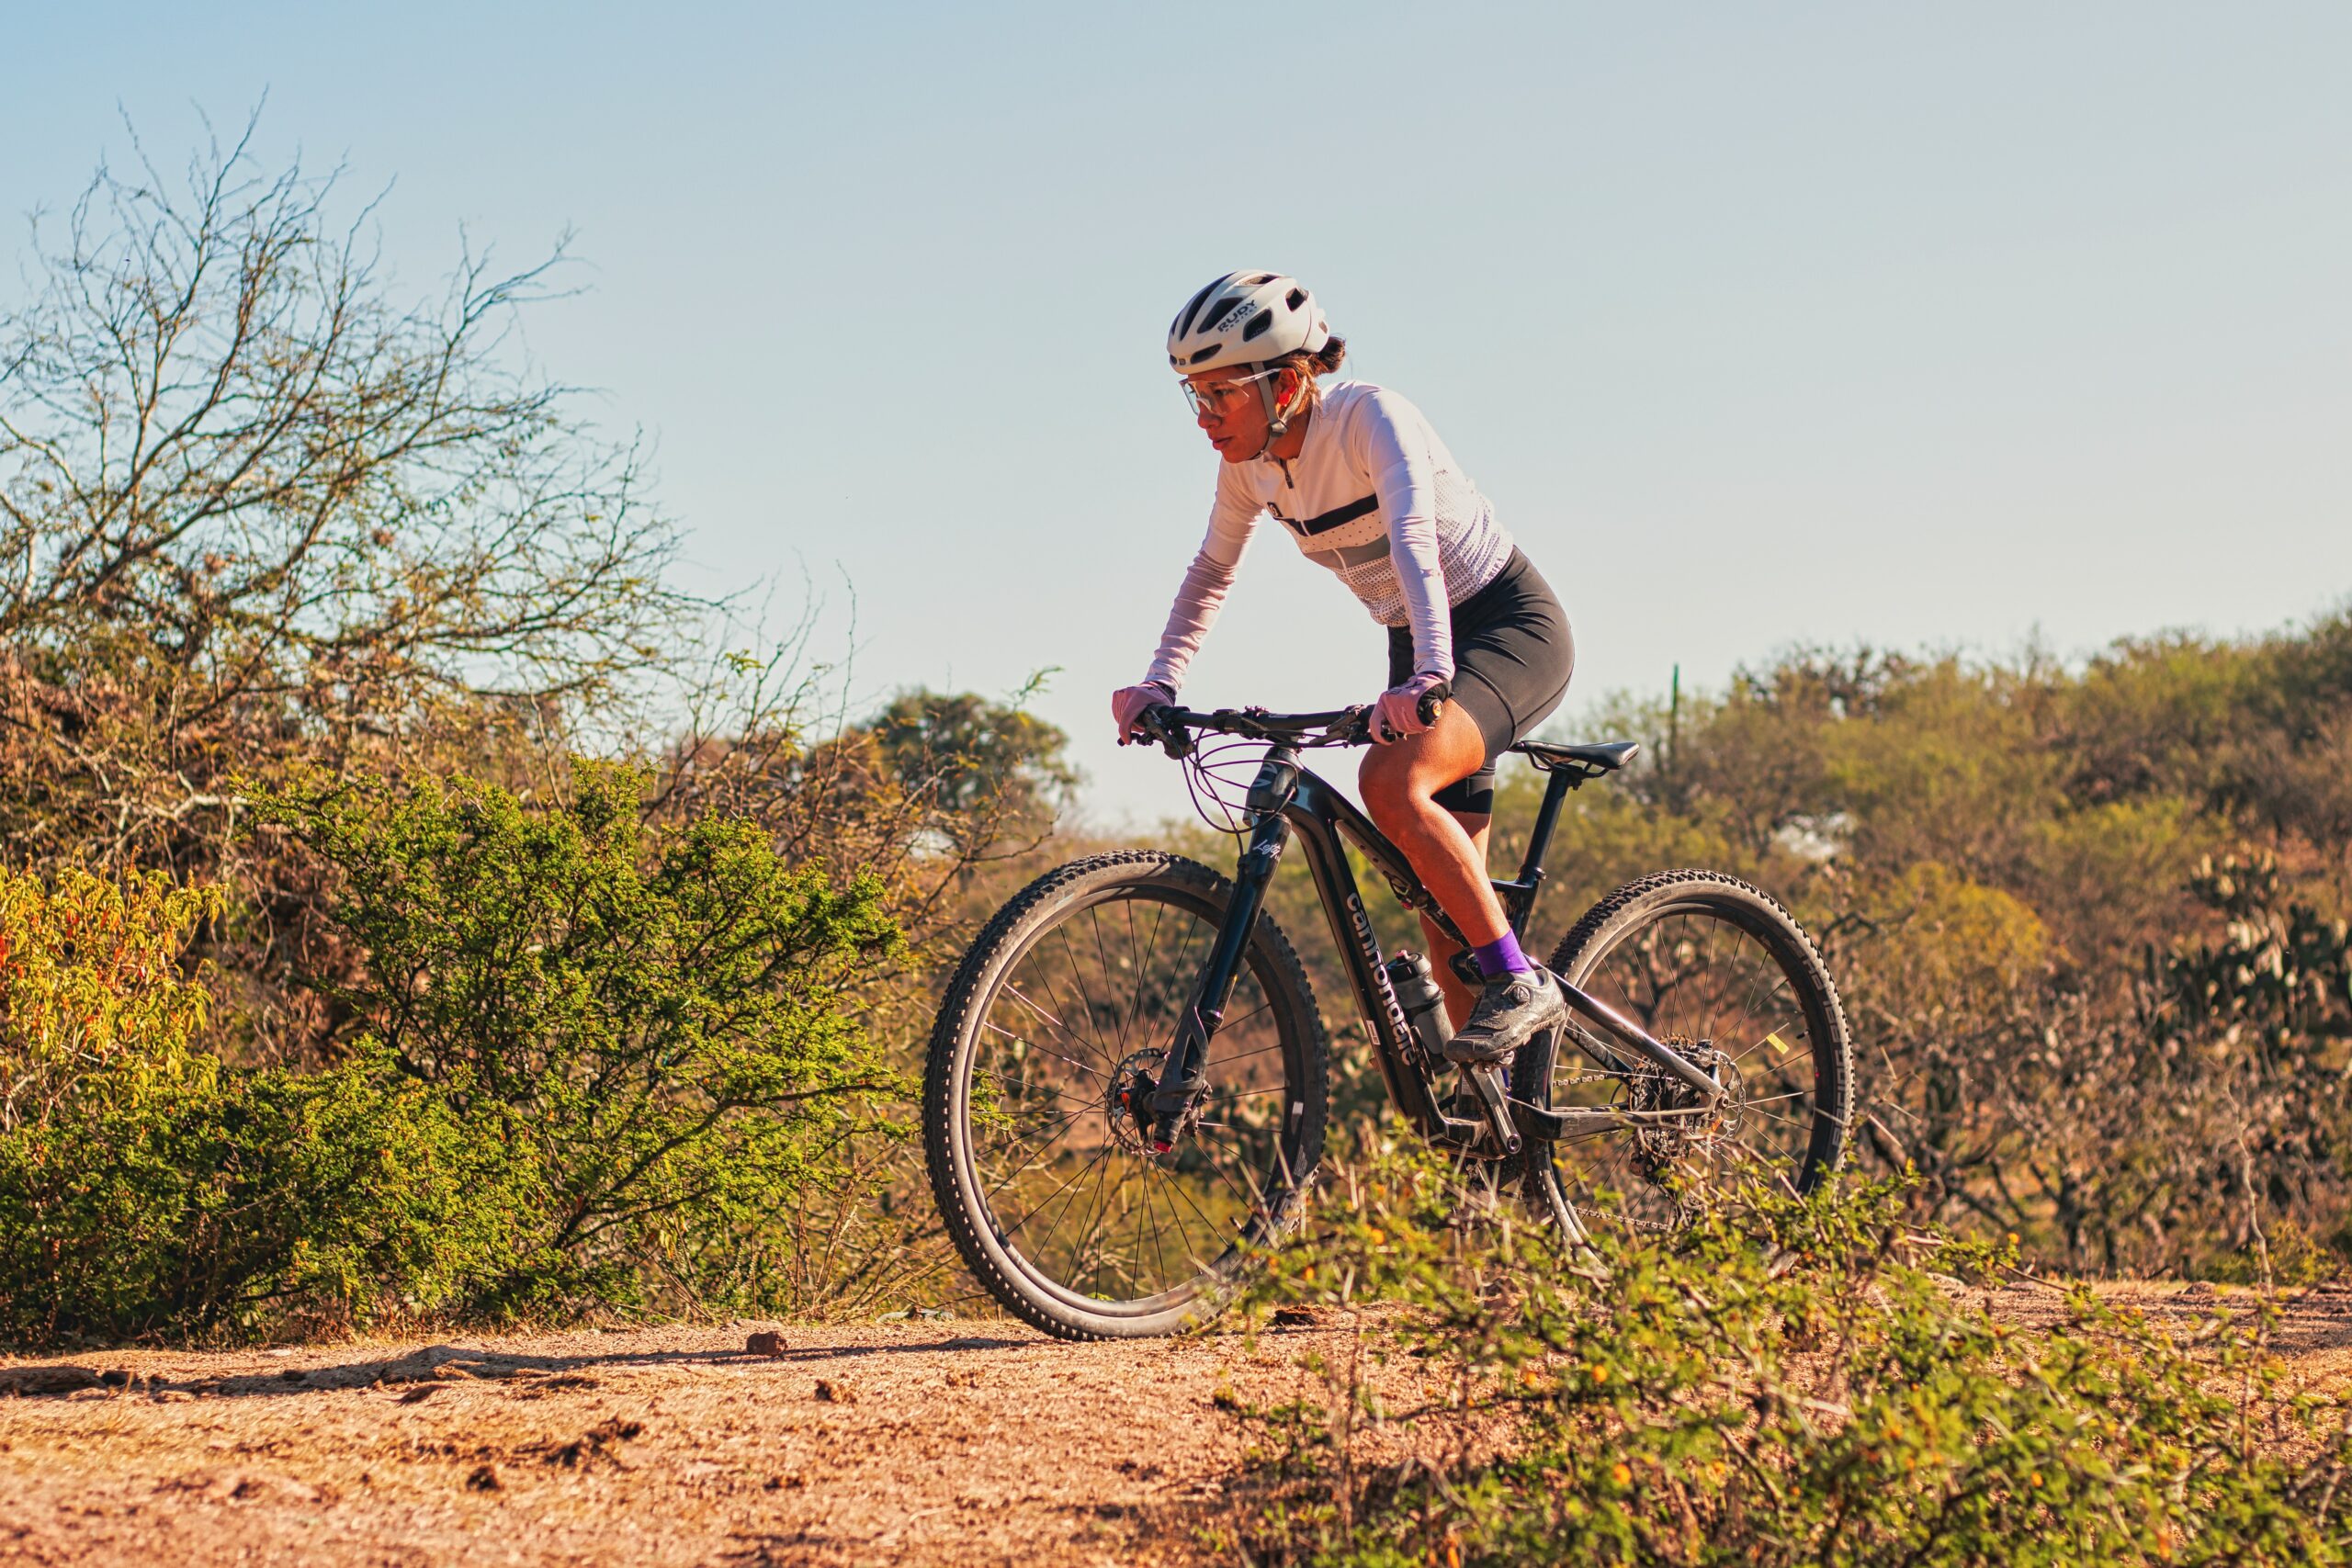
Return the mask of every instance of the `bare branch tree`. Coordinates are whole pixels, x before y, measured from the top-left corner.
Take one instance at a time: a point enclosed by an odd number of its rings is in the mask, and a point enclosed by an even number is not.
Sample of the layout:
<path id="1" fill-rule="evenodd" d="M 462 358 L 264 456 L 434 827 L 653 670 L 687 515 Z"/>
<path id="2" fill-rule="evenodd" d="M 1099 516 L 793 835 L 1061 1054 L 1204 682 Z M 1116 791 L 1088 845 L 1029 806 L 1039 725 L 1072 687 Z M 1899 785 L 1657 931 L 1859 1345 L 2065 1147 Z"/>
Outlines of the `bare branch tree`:
<path id="1" fill-rule="evenodd" d="M 210 141 L 170 180 L 141 152 L 130 174 L 103 164 L 53 235 L 36 219 L 24 303 L 0 316 L 0 810 L 17 857 L 96 858 L 211 874 L 232 867 L 233 778 L 300 761 L 334 767 L 469 761 L 543 737 L 664 671 L 707 608 L 666 584 L 678 535 L 646 498 L 639 449 L 600 439 L 572 414 L 573 390 L 533 371 L 511 339 L 517 310 L 548 296 L 563 251 L 512 274 L 467 251 L 441 292 L 416 302 L 397 299 L 371 242 L 375 204 L 337 223 L 342 173 L 260 166 L 250 123 L 232 146 Z"/>

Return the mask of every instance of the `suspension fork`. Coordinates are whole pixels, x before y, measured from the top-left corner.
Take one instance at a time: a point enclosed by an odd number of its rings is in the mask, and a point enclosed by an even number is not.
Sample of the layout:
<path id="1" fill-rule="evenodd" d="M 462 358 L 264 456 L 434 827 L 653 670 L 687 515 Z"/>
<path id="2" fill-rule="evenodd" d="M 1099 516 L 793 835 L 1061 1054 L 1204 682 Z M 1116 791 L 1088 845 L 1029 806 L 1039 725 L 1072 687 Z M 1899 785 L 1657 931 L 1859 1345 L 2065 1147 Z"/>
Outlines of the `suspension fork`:
<path id="1" fill-rule="evenodd" d="M 1179 1021 L 1158 1085 L 1148 1100 L 1153 1117 L 1151 1139 L 1155 1152 L 1165 1154 L 1172 1150 L 1179 1121 L 1204 1084 L 1208 1042 L 1220 1025 L 1270 884 L 1291 832 L 1287 822 L 1278 810 L 1259 815 L 1236 872 L 1235 893 L 1190 1003 Z"/>

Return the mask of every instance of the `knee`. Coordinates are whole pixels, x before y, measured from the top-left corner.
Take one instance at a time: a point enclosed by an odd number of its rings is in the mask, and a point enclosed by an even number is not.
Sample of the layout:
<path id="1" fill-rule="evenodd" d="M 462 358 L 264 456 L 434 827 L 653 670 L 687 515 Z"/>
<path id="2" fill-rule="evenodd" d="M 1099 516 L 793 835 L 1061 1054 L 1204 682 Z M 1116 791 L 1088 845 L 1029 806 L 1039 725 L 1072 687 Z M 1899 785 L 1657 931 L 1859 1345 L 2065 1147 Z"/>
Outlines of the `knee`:
<path id="1" fill-rule="evenodd" d="M 1376 751 L 1367 754 L 1360 769 L 1359 784 L 1367 811 L 1385 828 L 1389 821 L 1416 818 L 1436 809 L 1430 797 L 1433 791 L 1425 785 L 1404 758 L 1392 751 Z"/>

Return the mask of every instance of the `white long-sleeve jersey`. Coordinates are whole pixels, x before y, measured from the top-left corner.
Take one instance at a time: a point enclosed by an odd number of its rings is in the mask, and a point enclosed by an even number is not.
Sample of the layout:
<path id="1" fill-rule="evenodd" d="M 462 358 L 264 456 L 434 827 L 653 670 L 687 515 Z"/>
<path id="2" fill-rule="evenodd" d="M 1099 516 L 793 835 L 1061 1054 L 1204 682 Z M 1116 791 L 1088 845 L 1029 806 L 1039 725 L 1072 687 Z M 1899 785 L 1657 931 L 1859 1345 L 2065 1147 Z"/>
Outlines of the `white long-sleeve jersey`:
<path id="1" fill-rule="evenodd" d="M 1217 614 L 1261 516 L 1272 513 L 1309 558 L 1335 572 L 1381 625 L 1412 628 L 1416 673 L 1454 677 L 1449 611 L 1489 583 L 1510 560 L 1513 546 L 1483 497 L 1415 406 L 1395 391 L 1370 383 L 1339 382 L 1328 387 L 1309 423 L 1301 455 L 1286 466 L 1265 456 L 1238 464 L 1221 464 L 1207 534 L 1185 574 L 1147 678 L 1175 691 Z"/>

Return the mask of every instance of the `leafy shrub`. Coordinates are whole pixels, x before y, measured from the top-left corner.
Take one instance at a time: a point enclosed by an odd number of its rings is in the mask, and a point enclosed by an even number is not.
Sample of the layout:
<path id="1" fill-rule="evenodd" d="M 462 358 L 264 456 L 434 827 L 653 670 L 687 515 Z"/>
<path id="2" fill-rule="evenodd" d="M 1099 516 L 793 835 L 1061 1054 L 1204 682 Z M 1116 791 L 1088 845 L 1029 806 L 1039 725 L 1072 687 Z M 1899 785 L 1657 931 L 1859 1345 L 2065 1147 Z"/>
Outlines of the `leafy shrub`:
<path id="1" fill-rule="evenodd" d="M 1457 1223 L 1457 1190 L 1436 1167 L 1394 1164 L 1372 1173 L 1360 1205 L 1325 1217 L 1306 1244 L 1278 1258 L 1260 1303 L 1311 1303 L 1356 1316 L 1356 1352 L 1318 1366 L 1324 1398 L 1249 1414 L 1260 1431 L 1264 1488 L 1229 1545 L 1258 1563 L 2030 1564 L 2352 1562 L 2352 1432 L 2342 1403 L 2281 1393 L 2256 1325 L 2206 1319 L 2186 1339 L 2076 1290 L 2041 1329 L 2003 1323 L 1922 1267 L 1893 1183 L 1802 1201 L 1757 1188 L 1734 1196 L 1699 1225 L 1674 1236 L 1601 1237 L 1594 1255 L 1562 1256 L 1541 1231 Z M 2002 1252 L 1945 1244 L 1932 1261 L 1982 1275 Z"/>
<path id="2" fill-rule="evenodd" d="M 571 802 L 539 810 L 491 785 L 307 781 L 260 800 L 261 820 L 300 840 L 342 878 L 336 918 L 367 963 L 361 983 L 338 987 L 348 1044 L 323 1071 L 233 1070 L 198 1045 L 209 995 L 177 966 L 197 921 L 220 911 L 221 895 L 146 878 L 0 876 L 0 1337 L 18 1343 L 245 1331 L 276 1320 L 347 1321 L 401 1312 L 482 1314 L 795 1301 L 811 1283 L 802 1200 L 864 1201 L 871 1183 L 852 1134 L 888 1137 L 867 1101 L 901 1090 L 843 998 L 898 941 L 866 882 L 831 888 L 818 869 L 790 870 L 755 828 L 714 817 L 649 833 L 639 826 L 637 773 L 582 763 Z"/>
<path id="3" fill-rule="evenodd" d="M 710 814 L 675 828 L 641 826 L 642 774 L 584 760 L 575 765 L 570 801 L 533 809 L 505 789 L 464 779 L 415 785 L 309 779 L 260 798 L 260 820 L 294 835 L 340 874 L 334 916 L 368 957 L 363 980 L 340 990 L 353 1040 L 428 1091 L 463 1130 L 465 1160 L 492 1173 L 505 1204 L 494 1265 L 469 1284 L 463 1305 L 492 1314 L 608 1305 L 769 1303 L 785 1289 L 790 1264 L 762 1239 L 789 1232 L 794 1204 L 808 1184 L 836 1179 L 840 1143 L 866 1121 L 869 1098 L 902 1092 L 844 1000 L 862 975 L 888 957 L 899 939 L 870 879 L 831 887 L 820 868 L 789 868 L 757 828 Z"/>
<path id="4" fill-rule="evenodd" d="M 1616 797 L 1654 841 L 1701 834 L 1727 841 L 1700 854 L 1776 888 L 1816 936 L 1846 998 L 1863 1074 L 1856 1144 L 1885 1174 L 1917 1167 L 1919 1217 L 2020 1235 L 2025 1253 L 2074 1271 L 2174 1273 L 2263 1268 L 2264 1235 L 2285 1227 L 2332 1248 L 2352 1215 L 2352 1164 L 2336 1079 L 2351 1053 L 2337 927 L 2352 901 L 2352 615 L 2342 613 L 2266 637 L 2222 642 L 2188 635 L 2119 644 L 2075 667 L 2029 646 L 2009 658 L 1795 649 L 1738 674 L 1720 694 L 1681 693 L 1679 704 L 1618 700 L 1594 715 L 1599 726 L 1645 741 L 1645 757 L 1583 796 Z M 1567 877 L 1625 840 L 1589 803 L 1565 814 L 1556 860 Z M 1992 940 L 1974 963 L 1972 927 Z"/>
<path id="5" fill-rule="evenodd" d="M 234 1073 L 192 1043 L 208 1013 L 208 992 L 175 966 L 194 923 L 220 906 L 217 889 L 175 888 L 159 875 L 113 882 L 76 870 L 48 882 L 0 871 L 0 1339 L 22 1343 L 209 1332 L 298 1307 L 339 1314 L 388 1292 L 417 1306 L 438 1305 L 468 1270 L 495 1206 L 495 1190 L 469 1179 L 451 1122 L 438 1103 L 362 1055 L 326 1074 Z"/>
<path id="6" fill-rule="evenodd" d="M 197 921 L 221 906 L 219 890 L 176 887 L 161 875 L 134 876 L 118 884 L 76 868 L 59 875 L 53 887 L 37 876 L 0 869 L 0 1010 L 5 1010 L 6 1082 L 0 1085 L 0 1132 L 44 1125 L 69 1101 L 104 1088 L 129 1094 L 146 1085 L 203 1081 L 213 1066 L 188 1043 L 205 1021 L 210 998 L 203 987 L 180 976 L 176 962 Z"/>

